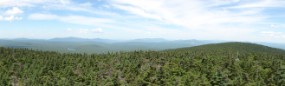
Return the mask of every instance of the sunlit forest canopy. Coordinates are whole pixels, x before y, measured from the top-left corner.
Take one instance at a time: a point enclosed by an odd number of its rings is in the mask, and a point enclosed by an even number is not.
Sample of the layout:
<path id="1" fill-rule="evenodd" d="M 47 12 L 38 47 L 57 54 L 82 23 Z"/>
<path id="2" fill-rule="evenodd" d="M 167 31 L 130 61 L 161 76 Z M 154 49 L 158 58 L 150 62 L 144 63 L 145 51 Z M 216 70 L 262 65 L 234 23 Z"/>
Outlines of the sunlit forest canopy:
<path id="1" fill-rule="evenodd" d="M 79 86 L 90 85 L 94 86 L 97 85 L 146 85 L 168 85 L 166 86 L 181 85 L 193 86 L 202 85 L 236 85 L 240 86 L 251 85 L 274 85 L 279 86 L 285 84 L 284 80 L 285 68 L 285 51 L 260 45 L 248 43 L 238 43 L 227 43 L 203 45 L 190 48 L 175 49 L 162 51 L 142 51 L 122 52 L 102 54 L 63 54 L 55 52 L 37 51 L 26 49 L 22 49 L 0 48 L 0 81 L 2 86 L 9 85 L 75 85 Z"/>

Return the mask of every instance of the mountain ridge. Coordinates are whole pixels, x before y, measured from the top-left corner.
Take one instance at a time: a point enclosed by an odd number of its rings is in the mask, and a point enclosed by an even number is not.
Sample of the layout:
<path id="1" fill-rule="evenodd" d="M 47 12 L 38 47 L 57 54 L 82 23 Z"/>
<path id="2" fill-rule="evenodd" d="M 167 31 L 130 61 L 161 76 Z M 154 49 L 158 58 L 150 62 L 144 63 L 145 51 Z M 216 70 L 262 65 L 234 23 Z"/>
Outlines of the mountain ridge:
<path id="1" fill-rule="evenodd" d="M 90 39 L 86 38 L 70 37 L 62 37 L 64 38 L 43 39 L 28 39 L 24 38 L 16 39 L 0 39 L 0 46 L 6 47 L 21 48 L 27 48 L 39 50 L 58 51 L 64 52 L 81 53 L 101 53 L 110 51 L 111 52 L 125 51 L 142 50 L 163 50 L 180 48 L 197 46 L 200 45 L 215 43 L 219 43 L 226 42 L 226 41 L 203 40 L 189 39 L 191 40 L 168 40 L 160 38 L 145 38 L 141 39 L 125 40 L 116 40 L 108 39 L 96 38 Z M 279 48 L 285 50 L 285 43 L 283 48 L 281 44 L 277 45 L 273 44 L 263 43 L 258 43 L 256 44 L 260 44 L 276 48 Z"/>
<path id="2" fill-rule="evenodd" d="M 285 50 L 268 46 L 260 44 L 247 42 L 227 42 L 223 43 L 216 43 L 201 45 L 190 47 L 181 48 L 175 49 L 171 49 L 167 51 L 185 51 L 196 52 L 194 51 L 209 52 L 215 53 L 217 52 L 222 54 L 223 53 L 233 52 L 240 53 L 269 53 L 280 54 L 285 53 Z"/>

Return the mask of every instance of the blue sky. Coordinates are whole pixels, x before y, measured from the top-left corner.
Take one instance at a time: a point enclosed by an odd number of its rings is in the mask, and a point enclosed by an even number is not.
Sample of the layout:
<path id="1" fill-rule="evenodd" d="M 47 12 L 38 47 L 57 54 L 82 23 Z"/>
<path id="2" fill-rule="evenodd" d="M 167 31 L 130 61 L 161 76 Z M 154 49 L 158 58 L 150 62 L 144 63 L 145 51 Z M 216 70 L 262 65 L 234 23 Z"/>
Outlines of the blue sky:
<path id="1" fill-rule="evenodd" d="M 17 38 L 27 38 L 46 39 L 58 37 L 70 37 L 93 38 L 121 39 L 152 38 L 163 38 L 171 40 L 189 39 L 212 40 L 246 41 L 255 42 L 264 42 L 285 43 L 285 0 L 0 0 L 0 38 L 10 39 Z"/>

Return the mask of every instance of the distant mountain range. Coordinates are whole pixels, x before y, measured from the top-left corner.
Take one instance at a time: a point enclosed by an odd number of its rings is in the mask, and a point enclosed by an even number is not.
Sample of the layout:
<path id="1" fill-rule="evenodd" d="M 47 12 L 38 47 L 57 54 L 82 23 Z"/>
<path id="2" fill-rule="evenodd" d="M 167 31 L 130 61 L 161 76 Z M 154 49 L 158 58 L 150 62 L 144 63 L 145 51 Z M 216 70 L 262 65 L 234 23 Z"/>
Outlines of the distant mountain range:
<path id="1" fill-rule="evenodd" d="M 35 49 L 33 50 L 53 51 L 57 51 L 65 53 L 100 53 L 113 52 L 124 51 L 143 50 L 157 50 L 174 49 L 179 48 L 190 47 L 207 44 L 216 43 L 226 42 L 226 41 L 204 40 L 168 40 L 160 38 L 148 38 L 129 40 L 121 40 L 101 39 L 99 38 L 91 39 L 72 37 L 67 37 L 65 38 L 56 38 L 44 40 L 45 39 L 25 39 L 27 38 L 12 39 L 6 40 L 8 39 L 0 39 L 0 47 L 24 48 Z M 285 49 L 285 44 L 262 43 L 257 43 L 264 45 L 276 48 Z"/>
<path id="2" fill-rule="evenodd" d="M 57 38 L 49 39 L 49 41 L 53 41 L 64 42 L 99 42 L 108 43 L 119 42 L 116 40 L 105 39 L 97 38 L 93 39 L 81 38 L 71 37 L 67 37 L 65 38 Z"/>

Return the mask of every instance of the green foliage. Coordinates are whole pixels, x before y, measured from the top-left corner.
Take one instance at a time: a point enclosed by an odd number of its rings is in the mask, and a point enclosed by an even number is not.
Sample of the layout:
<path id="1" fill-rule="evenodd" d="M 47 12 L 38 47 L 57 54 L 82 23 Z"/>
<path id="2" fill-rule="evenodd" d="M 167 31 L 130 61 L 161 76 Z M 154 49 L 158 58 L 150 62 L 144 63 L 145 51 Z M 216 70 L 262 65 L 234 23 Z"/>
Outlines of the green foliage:
<path id="1" fill-rule="evenodd" d="M 166 86 L 175 86 L 179 85 L 192 86 L 207 86 L 211 85 L 215 86 L 249 86 L 253 85 L 262 86 L 281 86 L 285 84 L 285 69 L 284 65 L 285 57 L 285 51 L 258 45 L 245 43 L 225 43 L 223 44 L 214 44 L 180 49 L 161 51 L 160 52 L 154 51 L 143 51 L 123 52 L 100 54 L 66 54 L 54 52 L 42 51 L 37 51 L 26 49 L 22 49 L 0 48 L 0 86 L 9 86 L 14 85 L 23 86 L 37 86 L 46 85 L 51 86 L 55 85 L 62 86 L 99 86 L 112 85 L 119 86 L 117 85 L 144 86 L 148 85 L 155 86 L 159 85 Z"/>

